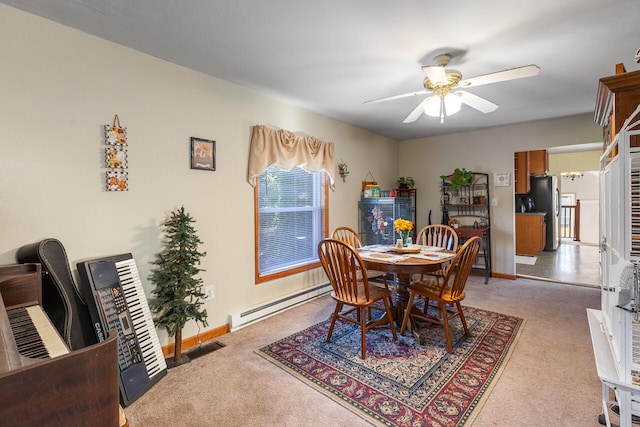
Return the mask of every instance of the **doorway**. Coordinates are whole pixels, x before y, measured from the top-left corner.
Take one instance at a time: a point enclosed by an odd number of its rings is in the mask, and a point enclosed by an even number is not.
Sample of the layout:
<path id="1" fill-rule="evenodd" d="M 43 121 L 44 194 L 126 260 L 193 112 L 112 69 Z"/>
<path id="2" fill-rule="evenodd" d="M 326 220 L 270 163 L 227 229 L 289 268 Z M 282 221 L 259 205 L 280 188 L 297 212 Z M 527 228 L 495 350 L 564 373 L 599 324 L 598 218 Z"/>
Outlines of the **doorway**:
<path id="1" fill-rule="evenodd" d="M 599 230 L 599 159 L 602 152 L 602 144 L 585 144 L 576 146 L 547 148 L 549 155 L 549 175 L 558 176 L 558 187 L 566 205 L 575 207 L 578 200 L 580 205 L 579 218 L 570 218 L 579 221 L 579 236 L 571 235 L 561 238 L 557 251 L 540 251 L 537 257 L 516 257 L 516 276 L 594 287 L 600 287 Z M 566 223 L 569 218 L 563 218 Z"/>

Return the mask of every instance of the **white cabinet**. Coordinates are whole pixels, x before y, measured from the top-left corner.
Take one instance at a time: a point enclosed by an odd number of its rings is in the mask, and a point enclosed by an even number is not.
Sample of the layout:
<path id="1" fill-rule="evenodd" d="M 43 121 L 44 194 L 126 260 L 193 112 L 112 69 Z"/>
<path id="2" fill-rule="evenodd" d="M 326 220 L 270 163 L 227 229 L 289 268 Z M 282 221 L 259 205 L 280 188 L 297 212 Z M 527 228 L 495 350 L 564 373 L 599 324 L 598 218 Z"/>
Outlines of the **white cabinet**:
<path id="1" fill-rule="evenodd" d="M 612 402 L 609 393 L 615 392 L 615 403 L 620 409 L 620 426 L 631 426 L 631 415 L 640 416 L 640 345 L 640 270 L 638 266 L 640 259 L 640 148 L 633 147 L 633 141 L 640 138 L 640 105 L 613 141 L 607 148 L 601 159 L 600 189 L 601 277 L 602 281 L 601 296 L 601 310 L 588 309 L 588 316 L 598 374 L 603 385 L 603 406 Z"/>

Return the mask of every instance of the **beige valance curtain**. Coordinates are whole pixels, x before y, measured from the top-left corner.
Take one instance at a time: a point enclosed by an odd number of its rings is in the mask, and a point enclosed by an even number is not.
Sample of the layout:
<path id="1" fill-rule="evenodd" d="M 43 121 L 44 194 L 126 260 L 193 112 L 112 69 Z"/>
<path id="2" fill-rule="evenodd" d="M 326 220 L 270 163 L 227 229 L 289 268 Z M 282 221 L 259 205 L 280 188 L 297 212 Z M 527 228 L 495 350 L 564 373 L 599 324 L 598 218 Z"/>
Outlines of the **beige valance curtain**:
<path id="1" fill-rule="evenodd" d="M 331 190 L 335 188 L 334 144 L 329 142 L 323 142 L 313 137 L 298 136 L 289 131 L 271 129 L 263 125 L 255 125 L 253 129 L 249 159 L 248 182 L 255 187 L 257 177 L 265 170 L 272 165 L 284 170 L 289 170 L 299 167 L 311 172 L 324 171 L 328 174 Z"/>

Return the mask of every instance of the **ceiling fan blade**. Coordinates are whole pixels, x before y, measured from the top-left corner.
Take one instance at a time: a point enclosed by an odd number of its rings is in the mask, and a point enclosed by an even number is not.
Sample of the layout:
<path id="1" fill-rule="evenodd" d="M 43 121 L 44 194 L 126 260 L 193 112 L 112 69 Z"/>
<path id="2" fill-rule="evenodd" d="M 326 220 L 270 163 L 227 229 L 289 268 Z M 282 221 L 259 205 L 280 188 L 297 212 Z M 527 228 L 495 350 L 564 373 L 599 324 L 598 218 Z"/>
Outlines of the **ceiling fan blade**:
<path id="1" fill-rule="evenodd" d="M 492 102 L 471 93 L 463 91 L 459 91 L 454 93 L 455 95 L 459 96 L 462 102 L 479 111 L 485 113 L 489 113 L 495 111 L 498 107 L 498 105 Z"/>
<path id="2" fill-rule="evenodd" d="M 443 66 L 423 66 L 422 69 L 425 73 L 431 82 L 434 84 L 440 83 L 445 84 L 447 83 L 447 77 L 445 69 Z"/>
<path id="3" fill-rule="evenodd" d="M 404 120 L 403 123 L 411 123 L 416 121 L 424 112 L 424 106 L 427 102 L 430 99 L 434 97 L 428 97 L 419 104 Z"/>
<path id="4" fill-rule="evenodd" d="M 366 101 L 363 103 L 366 104 L 376 103 L 380 102 L 392 100 L 399 99 L 407 97 L 425 94 L 429 93 L 425 90 L 421 90 L 415 92 L 407 93 L 393 96 L 377 99 Z"/>
<path id="5" fill-rule="evenodd" d="M 458 85 L 460 87 L 473 87 L 488 84 L 511 80 L 539 75 L 540 69 L 537 65 L 529 65 L 527 66 L 521 67 L 478 76 L 460 81 Z"/>

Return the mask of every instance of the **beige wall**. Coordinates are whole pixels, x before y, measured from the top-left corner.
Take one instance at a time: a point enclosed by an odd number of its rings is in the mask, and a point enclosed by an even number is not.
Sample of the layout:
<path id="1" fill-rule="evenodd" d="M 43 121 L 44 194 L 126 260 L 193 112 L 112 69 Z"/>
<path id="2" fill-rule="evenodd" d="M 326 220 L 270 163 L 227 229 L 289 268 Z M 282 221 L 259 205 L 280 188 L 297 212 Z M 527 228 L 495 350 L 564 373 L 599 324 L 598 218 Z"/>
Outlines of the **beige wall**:
<path id="1" fill-rule="evenodd" d="M 351 173 L 345 182 L 338 178 L 335 191 L 330 194 L 330 227 L 345 224 L 356 227 L 360 182 L 370 170 L 384 187 L 390 188 L 397 176 L 397 142 L 233 85 L 7 7 L 0 4 L 0 50 L 2 57 L 0 72 L 0 177 L 0 264 L 15 263 L 15 251 L 23 245 L 53 236 L 64 244 L 73 270 L 78 261 L 129 252 L 133 253 L 149 296 L 151 287 L 147 280 L 152 261 L 161 249 L 162 230 L 160 226 L 170 211 L 183 205 L 194 218 L 207 255 L 202 262 L 204 284 L 215 286 L 215 299 L 206 304 L 210 328 L 226 324 L 228 314 L 319 283 L 327 283 L 321 269 L 258 285 L 254 281 L 254 242 L 253 189 L 246 181 L 251 127 L 259 123 L 335 142 L 335 158 L 347 160 Z M 116 113 L 128 131 L 130 192 L 105 193 L 103 125 L 111 123 Z M 216 140 L 217 171 L 190 170 L 190 136 Z M 183 335 L 196 335 L 197 329 L 189 323 Z M 162 345 L 169 341 L 161 334 Z"/>
<path id="2" fill-rule="evenodd" d="M 560 176 L 560 172 L 575 171 L 599 171 L 600 167 L 600 158 L 602 154 L 602 150 L 592 151 L 557 153 L 551 154 L 549 157 L 549 174 Z"/>
<path id="3" fill-rule="evenodd" d="M 511 185 L 507 187 L 490 187 L 491 197 L 498 205 L 491 208 L 493 271 L 504 275 L 515 275 L 515 205 L 513 181 L 514 152 L 577 144 L 602 142 L 602 131 L 593 121 L 592 114 L 493 128 L 484 130 L 399 142 L 400 150 L 399 174 L 413 176 L 419 189 L 418 216 L 418 228 L 426 225 L 429 210 L 432 210 L 432 222 L 440 222 L 439 189 L 440 175 L 449 174 L 457 167 L 478 172 L 489 173 L 492 179 L 494 173 L 511 172 Z M 456 120 L 455 115 L 449 120 Z"/>

